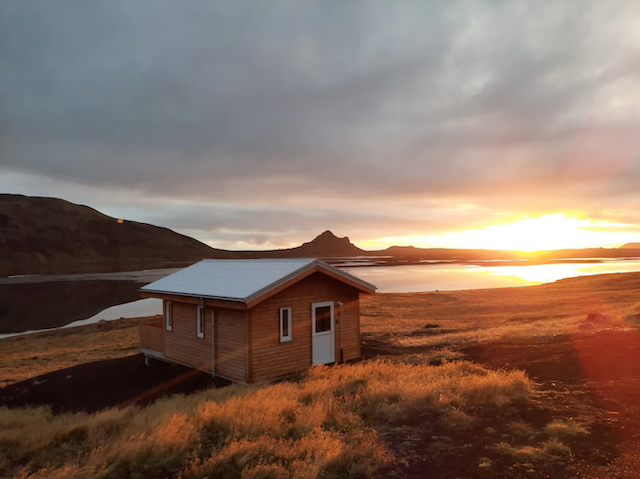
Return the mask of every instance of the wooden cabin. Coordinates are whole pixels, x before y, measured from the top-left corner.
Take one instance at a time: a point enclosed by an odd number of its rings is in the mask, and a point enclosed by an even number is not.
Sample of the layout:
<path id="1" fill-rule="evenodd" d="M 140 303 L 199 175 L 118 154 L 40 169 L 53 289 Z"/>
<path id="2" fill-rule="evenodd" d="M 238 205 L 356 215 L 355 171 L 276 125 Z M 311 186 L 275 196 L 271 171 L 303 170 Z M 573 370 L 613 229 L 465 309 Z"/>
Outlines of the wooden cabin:
<path id="1" fill-rule="evenodd" d="M 281 377 L 317 365 L 354 360 L 361 357 L 361 342 L 359 308 L 360 293 L 374 294 L 376 287 L 318 259 L 239 259 L 235 260 L 204 260 L 141 288 L 143 296 L 163 299 L 163 320 L 141 325 L 141 351 L 148 357 L 193 367 L 236 382 L 251 382 Z"/>

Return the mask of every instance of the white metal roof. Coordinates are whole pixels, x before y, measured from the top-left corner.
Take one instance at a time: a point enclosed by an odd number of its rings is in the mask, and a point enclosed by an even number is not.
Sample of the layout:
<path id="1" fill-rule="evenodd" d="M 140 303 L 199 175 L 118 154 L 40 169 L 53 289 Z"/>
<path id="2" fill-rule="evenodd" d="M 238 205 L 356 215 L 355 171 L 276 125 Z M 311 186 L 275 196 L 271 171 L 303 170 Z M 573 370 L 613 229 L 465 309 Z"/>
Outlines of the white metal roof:
<path id="1" fill-rule="evenodd" d="M 365 289 L 375 290 L 376 287 L 354 276 L 317 259 L 311 258 L 302 259 L 218 259 L 204 260 L 143 287 L 141 291 L 152 293 L 163 293 L 242 302 L 246 303 L 262 295 L 306 271 L 317 266 L 332 272 L 360 285 Z"/>

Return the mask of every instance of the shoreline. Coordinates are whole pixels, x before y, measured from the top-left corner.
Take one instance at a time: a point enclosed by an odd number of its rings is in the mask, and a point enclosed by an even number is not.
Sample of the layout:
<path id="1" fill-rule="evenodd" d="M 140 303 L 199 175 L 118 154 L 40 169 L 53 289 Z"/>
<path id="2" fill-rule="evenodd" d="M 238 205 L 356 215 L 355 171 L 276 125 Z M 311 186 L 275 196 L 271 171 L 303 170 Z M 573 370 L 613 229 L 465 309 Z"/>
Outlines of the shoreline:
<path id="1" fill-rule="evenodd" d="M 537 288 L 544 287 L 551 288 L 557 284 L 567 285 L 575 282 L 576 284 L 588 281 L 602 280 L 608 277 L 612 277 L 620 275 L 629 275 L 629 277 L 635 274 L 640 279 L 640 272 L 603 273 L 563 278 L 552 282 L 526 285 L 493 287 L 444 290 L 440 290 L 404 292 L 377 292 L 376 295 L 396 295 L 404 297 L 414 296 L 418 297 L 431 294 L 448 294 L 481 292 L 489 294 L 493 291 L 516 290 L 523 290 L 527 288 Z M 83 324 L 73 325 L 73 323 L 81 323 L 92 318 L 79 319 L 60 326 L 54 326 L 50 328 L 36 329 L 14 333 L 10 333 L 0 334 L 0 342 L 8 340 L 17 337 L 55 334 L 63 330 L 69 330 L 87 327 L 105 323 L 109 323 L 129 321 L 138 321 L 161 316 L 161 313 L 156 315 L 130 316 L 123 316 L 115 318 L 103 318 L 88 324 Z M 122 277 L 123 273 L 106 273 L 108 274 L 119 275 L 117 280 L 129 280 Z M 140 274 L 147 274 L 147 271 L 141 271 Z M 144 300 L 142 298 L 133 302 L 134 303 Z M 167 270 L 163 270 L 161 274 L 165 274 Z M 127 278 L 132 276 L 127 273 Z M 96 276 L 102 273 L 95 273 Z M 137 276 L 138 279 L 143 276 Z"/>
<path id="2" fill-rule="evenodd" d="M 566 264 L 599 264 L 616 263 L 630 261 L 640 261 L 640 256 L 631 256 L 609 257 L 597 256 L 577 258 L 479 258 L 475 259 L 471 258 L 394 258 L 375 260 L 376 256 L 364 257 L 318 257 L 323 261 L 340 268 L 394 267 L 401 266 L 423 266 L 456 265 L 488 267 L 495 266 L 532 266 Z M 82 271 L 85 268 L 78 268 L 80 271 L 41 273 L 31 273 L 4 275 L 0 275 L 0 284 L 15 284 L 36 283 L 54 281 L 87 281 L 99 279 L 116 280 L 129 280 L 138 282 L 151 281 L 167 275 L 191 265 L 196 262 L 179 263 L 152 265 L 140 265 L 141 269 L 134 269 L 134 265 L 130 268 L 113 271 Z"/>

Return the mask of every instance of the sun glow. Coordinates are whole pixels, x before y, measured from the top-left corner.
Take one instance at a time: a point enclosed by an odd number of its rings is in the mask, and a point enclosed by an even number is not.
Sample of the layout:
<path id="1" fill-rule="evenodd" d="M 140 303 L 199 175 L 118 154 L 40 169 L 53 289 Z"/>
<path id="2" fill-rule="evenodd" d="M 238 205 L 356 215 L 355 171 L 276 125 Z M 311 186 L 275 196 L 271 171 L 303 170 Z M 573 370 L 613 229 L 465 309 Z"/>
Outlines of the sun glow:
<path id="1" fill-rule="evenodd" d="M 610 247 L 617 247 L 625 243 L 639 241 L 640 233 L 623 230 L 632 226 L 627 224 L 588 220 L 562 213 L 556 213 L 533 218 L 525 217 L 518 221 L 438 235 L 386 238 L 375 241 L 392 245 L 413 245 L 417 247 L 429 248 L 438 247 L 464 249 L 483 249 L 506 250 L 530 252 L 560 249 Z"/>

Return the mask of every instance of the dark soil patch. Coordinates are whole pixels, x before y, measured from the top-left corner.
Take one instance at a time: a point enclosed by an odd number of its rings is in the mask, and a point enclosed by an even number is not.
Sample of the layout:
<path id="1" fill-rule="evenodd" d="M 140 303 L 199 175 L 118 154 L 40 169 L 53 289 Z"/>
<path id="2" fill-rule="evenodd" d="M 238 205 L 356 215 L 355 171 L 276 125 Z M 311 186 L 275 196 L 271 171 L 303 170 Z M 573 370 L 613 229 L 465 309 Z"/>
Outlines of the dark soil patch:
<path id="1" fill-rule="evenodd" d="M 434 329 L 442 327 L 438 324 L 432 323 L 428 323 L 423 326 L 424 329 Z"/>
<path id="2" fill-rule="evenodd" d="M 179 393 L 190 393 L 208 388 L 226 386 L 230 382 L 217 378 L 212 378 L 210 374 L 182 366 L 166 364 L 154 361 L 146 367 L 142 353 L 133 356 L 84 364 L 42 375 L 35 378 L 10 385 L 0 389 L 0 407 L 51 406 L 53 413 L 70 412 L 96 412 L 109 407 L 123 407 L 129 405 L 146 405 L 162 397 Z"/>
<path id="3" fill-rule="evenodd" d="M 362 357 L 364 359 L 372 359 L 381 356 L 393 356 L 409 354 L 420 354 L 425 352 L 425 348 L 423 346 L 409 347 L 405 347 L 395 346 L 386 341 L 370 338 L 363 338 L 363 341 L 361 349 Z"/>
<path id="4" fill-rule="evenodd" d="M 523 369 L 539 386 L 540 391 L 527 404 L 507 406 L 503 408 L 479 408 L 464 412 L 477 419 L 472 429 L 458 431 L 436 416 L 411 419 L 404 424 L 391 425 L 388 431 L 381 433 L 399 461 L 382 475 L 409 478 L 429 477 L 442 479 L 499 477 L 504 478 L 640 478 L 640 332 L 633 330 L 607 330 L 591 334 L 561 335 L 546 339 L 474 345 L 463 350 L 469 360 L 497 369 Z M 564 437 L 560 440 L 571 447 L 571 456 L 559 461 L 519 463 L 491 449 L 496 443 L 505 442 L 514 445 L 534 445 L 542 439 L 541 430 L 551 419 L 571 419 L 587 423 L 590 434 L 582 437 Z M 537 431 L 535 437 L 518 437 L 513 435 L 508 426 L 511 421 L 525 421 Z M 369 342 L 366 354 L 402 354 L 394 348 Z M 480 467 L 482 457 L 490 459 L 490 467 Z M 486 427 L 496 431 L 486 434 Z"/>
<path id="5" fill-rule="evenodd" d="M 575 476 L 574 459 L 570 457 L 536 463 L 524 461 L 518 463 L 508 456 L 502 455 L 495 450 L 495 444 L 502 442 L 522 446 L 535 446 L 547 438 L 542 432 L 542 427 L 552 419 L 550 412 L 533 404 L 516 404 L 503 408 L 490 407 L 470 408 L 466 412 L 476 420 L 474 426 L 464 430 L 447 424 L 448 420 L 434 413 L 409 421 L 389 425 L 388 430 L 380 430 L 382 436 L 400 460 L 382 473 L 381 477 L 398 477 L 414 479 L 426 478 L 449 479 L 466 478 L 567 478 Z M 527 437 L 514 433 L 508 425 L 515 421 L 525 421 L 536 431 Z M 580 441 L 564 440 L 573 447 Z M 491 464 L 486 467 L 480 466 L 484 462 Z"/>

